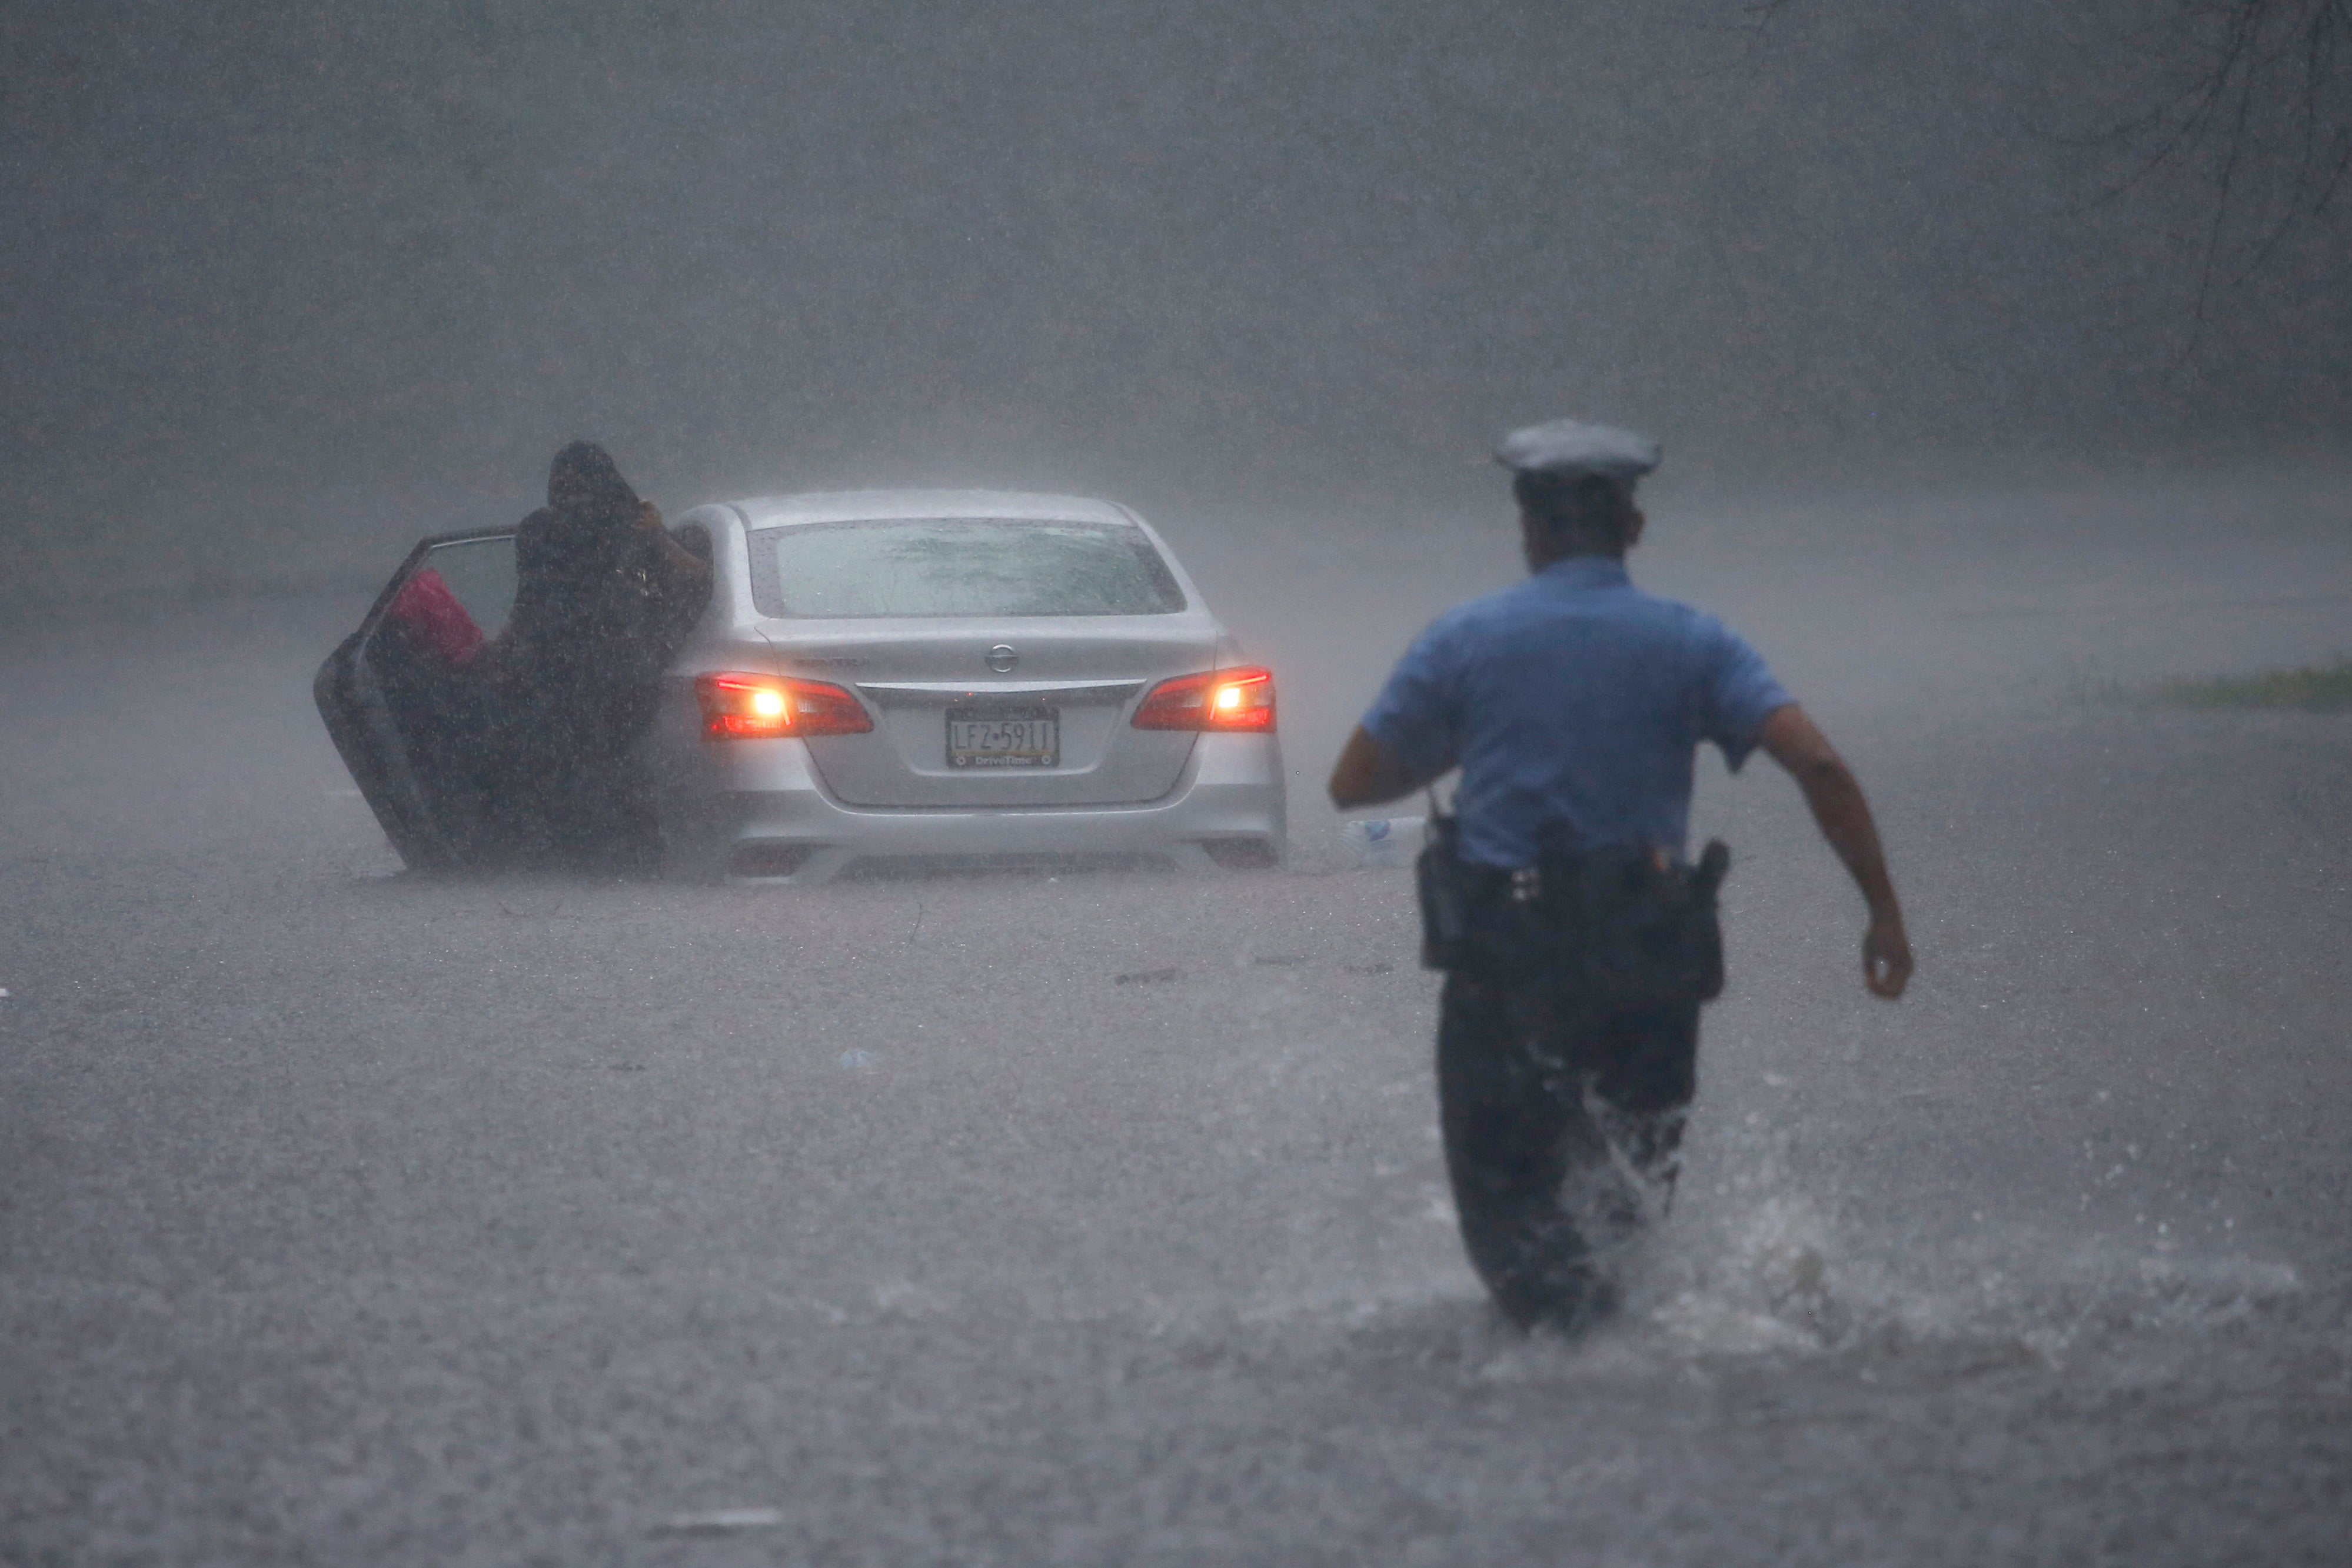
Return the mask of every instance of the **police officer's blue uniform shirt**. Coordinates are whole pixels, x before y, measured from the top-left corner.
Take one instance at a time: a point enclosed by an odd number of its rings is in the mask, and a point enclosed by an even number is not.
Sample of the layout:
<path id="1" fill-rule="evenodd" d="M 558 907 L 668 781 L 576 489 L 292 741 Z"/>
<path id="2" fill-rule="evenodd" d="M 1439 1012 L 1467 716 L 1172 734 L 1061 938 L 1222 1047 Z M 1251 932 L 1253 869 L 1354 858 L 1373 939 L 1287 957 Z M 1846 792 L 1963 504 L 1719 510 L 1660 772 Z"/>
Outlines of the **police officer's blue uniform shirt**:
<path id="1" fill-rule="evenodd" d="M 1563 824 L 1578 849 L 1634 843 L 1681 852 L 1686 837 L 1696 746 L 1712 740 L 1736 770 L 1752 748 L 1766 716 L 1792 700 L 1753 649 L 1715 617 L 1633 589 L 1621 560 L 1587 555 L 1557 561 L 1522 582 L 1461 605 L 1437 619 L 1406 653 L 1362 723 L 1373 738 L 1408 768 L 1433 777 L 1458 764 L 1463 771 L 1455 803 L 1465 858 L 1500 868 L 1533 864 L 1547 824 Z"/>

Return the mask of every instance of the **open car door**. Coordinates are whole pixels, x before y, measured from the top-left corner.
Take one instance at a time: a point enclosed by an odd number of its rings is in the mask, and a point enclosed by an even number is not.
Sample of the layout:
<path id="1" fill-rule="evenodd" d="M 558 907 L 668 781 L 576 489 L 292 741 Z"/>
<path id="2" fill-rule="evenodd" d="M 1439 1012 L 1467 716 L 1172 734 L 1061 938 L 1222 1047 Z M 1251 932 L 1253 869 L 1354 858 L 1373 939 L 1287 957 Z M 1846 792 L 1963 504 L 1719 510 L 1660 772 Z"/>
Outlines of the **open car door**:
<path id="1" fill-rule="evenodd" d="M 516 591 L 515 535 L 510 528 L 433 537 L 419 542 L 376 599 L 359 628 L 330 654 L 314 679 L 314 699 L 337 749 L 397 852 L 411 869 L 438 869 L 478 862 L 493 850 L 484 807 L 490 716 L 486 687 L 490 643 L 505 628 Z"/>

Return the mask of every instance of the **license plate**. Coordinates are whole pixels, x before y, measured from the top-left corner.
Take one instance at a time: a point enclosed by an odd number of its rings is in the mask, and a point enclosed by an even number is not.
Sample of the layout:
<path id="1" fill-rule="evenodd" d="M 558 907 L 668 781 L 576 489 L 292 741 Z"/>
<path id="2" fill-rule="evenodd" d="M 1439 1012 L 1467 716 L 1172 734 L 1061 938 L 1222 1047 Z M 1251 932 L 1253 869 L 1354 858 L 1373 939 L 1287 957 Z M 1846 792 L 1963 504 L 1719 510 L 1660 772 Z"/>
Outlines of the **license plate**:
<path id="1" fill-rule="evenodd" d="M 1053 768 L 1059 765 L 1058 709 L 1044 705 L 992 705 L 982 706 L 950 706 L 946 715 L 947 764 L 952 768 Z"/>

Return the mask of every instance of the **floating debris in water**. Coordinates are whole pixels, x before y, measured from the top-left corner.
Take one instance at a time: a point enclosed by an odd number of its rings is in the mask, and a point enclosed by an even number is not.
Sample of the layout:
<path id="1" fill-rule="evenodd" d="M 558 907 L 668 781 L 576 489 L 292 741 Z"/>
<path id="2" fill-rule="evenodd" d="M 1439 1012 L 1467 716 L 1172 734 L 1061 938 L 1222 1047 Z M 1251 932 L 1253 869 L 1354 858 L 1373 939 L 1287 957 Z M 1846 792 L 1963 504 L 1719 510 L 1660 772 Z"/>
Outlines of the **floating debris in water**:
<path id="1" fill-rule="evenodd" d="M 698 1536 L 717 1536 L 779 1527 L 783 1521 L 782 1511 L 764 1506 L 710 1510 L 676 1514 L 648 1532 L 655 1535 Z"/>

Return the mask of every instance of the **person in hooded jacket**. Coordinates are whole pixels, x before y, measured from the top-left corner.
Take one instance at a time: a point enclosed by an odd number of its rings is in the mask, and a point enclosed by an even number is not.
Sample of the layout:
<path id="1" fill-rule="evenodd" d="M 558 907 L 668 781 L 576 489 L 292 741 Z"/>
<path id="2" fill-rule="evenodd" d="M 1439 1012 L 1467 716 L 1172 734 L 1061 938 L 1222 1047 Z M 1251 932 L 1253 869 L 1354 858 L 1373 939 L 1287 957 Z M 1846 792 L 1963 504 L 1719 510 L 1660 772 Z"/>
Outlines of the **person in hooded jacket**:
<path id="1" fill-rule="evenodd" d="M 488 651 L 491 712 L 488 814 L 506 852 L 525 863 L 628 873 L 647 873 L 658 865 L 661 845 L 650 786 L 635 750 L 656 712 L 663 672 L 709 600 L 711 566 L 667 532 L 659 510 L 637 496 L 604 447 L 577 440 L 560 450 L 551 465 L 547 505 L 523 519 L 516 537 L 517 593 L 509 622 Z"/>

